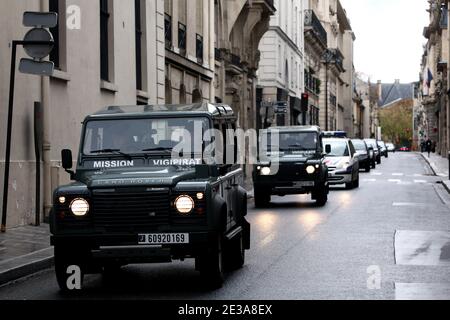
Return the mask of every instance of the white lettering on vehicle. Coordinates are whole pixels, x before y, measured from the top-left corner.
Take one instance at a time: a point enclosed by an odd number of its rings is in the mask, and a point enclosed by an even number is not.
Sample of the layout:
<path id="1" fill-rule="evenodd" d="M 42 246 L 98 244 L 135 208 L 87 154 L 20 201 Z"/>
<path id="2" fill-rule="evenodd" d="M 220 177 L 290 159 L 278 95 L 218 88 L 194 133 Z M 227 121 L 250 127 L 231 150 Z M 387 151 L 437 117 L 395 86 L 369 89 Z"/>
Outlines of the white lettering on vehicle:
<path id="1" fill-rule="evenodd" d="M 159 159 L 157 160 L 153 160 L 153 165 L 156 166 L 190 166 L 199 165 L 202 163 L 202 159 Z"/>
<path id="2" fill-rule="evenodd" d="M 134 167 L 134 161 L 97 161 L 95 162 L 94 163 L 94 168 L 113 168 L 130 167 Z"/>

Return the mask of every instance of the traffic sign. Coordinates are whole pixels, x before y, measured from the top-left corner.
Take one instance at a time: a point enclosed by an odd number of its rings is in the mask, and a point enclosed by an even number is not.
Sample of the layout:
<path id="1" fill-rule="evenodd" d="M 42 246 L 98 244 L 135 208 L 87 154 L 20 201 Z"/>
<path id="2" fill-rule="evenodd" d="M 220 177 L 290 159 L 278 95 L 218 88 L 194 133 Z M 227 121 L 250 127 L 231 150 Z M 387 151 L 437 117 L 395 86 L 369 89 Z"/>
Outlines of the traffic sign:
<path id="1" fill-rule="evenodd" d="M 51 33 L 47 30 L 43 28 L 33 28 L 26 34 L 24 38 L 24 42 L 26 42 L 23 46 L 26 53 L 31 57 L 35 59 L 43 59 L 48 56 L 51 52 L 55 44 L 38 44 L 40 45 L 32 44 L 28 44 L 27 42 L 54 42 L 53 37 Z"/>
<path id="2" fill-rule="evenodd" d="M 28 27 L 53 28 L 56 27 L 58 22 L 58 17 L 57 13 L 51 12 L 43 13 L 45 12 L 25 12 L 23 16 L 23 26 Z"/>

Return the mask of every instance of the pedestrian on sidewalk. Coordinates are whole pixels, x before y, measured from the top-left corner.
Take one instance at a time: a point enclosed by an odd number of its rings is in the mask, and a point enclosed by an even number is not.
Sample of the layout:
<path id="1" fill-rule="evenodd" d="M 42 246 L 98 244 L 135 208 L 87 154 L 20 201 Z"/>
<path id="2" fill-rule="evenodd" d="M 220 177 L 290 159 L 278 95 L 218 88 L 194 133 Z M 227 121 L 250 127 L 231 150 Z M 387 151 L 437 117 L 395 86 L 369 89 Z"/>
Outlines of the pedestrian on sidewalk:
<path id="1" fill-rule="evenodd" d="M 431 152 L 433 144 L 431 140 L 429 138 L 426 142 L 426 151 L 428 154 L 429 159 L 431 155 Z"/>

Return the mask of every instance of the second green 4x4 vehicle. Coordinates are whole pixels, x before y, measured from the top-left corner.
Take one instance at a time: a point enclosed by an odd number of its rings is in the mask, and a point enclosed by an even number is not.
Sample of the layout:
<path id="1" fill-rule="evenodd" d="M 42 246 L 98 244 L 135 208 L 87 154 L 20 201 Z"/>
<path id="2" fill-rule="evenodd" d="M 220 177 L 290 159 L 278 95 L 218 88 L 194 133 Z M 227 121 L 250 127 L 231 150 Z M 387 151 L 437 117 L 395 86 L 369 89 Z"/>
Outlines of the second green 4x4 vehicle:
<path id="1" fill-rule="evenodd" d="M 202 141 L 203 133 L 213 128 L 225 131 L 236 129 L 236 118 L 230 106 L 206 104 L 193 105 L 112 107 L 87 117 L 84 121 L 79 155 L 76 159 L 77 172 L 70 171 L 73 162 L 71 150 L 62 151 L 63 167 L 71 174 L 72 184 L 59 187 L 54 193 L 54 203 L 51 214 L 51 242 L 55 250 L 55 267 L 57 279 L 61 290 L 66 291 L 70 268 L 76 265 L 82 273 L 110 273 L 127 264 L 144 263 L 161 263 L 194 258 L 197 268 L 206 279 L 206 284 L 220 288 L 224 279 L 224 270 L 233 270 L 243 266 L 245 259 L 245 250 L 250 248 L 250 225 L 245 219 L 247 212 L 247 194 L 243 186 L 243 171 L 239 165 L 221 165 L 205 161 L 203 151 L 216 140 Z M 189 134 L 195 137 L 188 141 L 194 145 L 189 154 L 184 150 L 176 150 L 177 145 Z M 194 136 L 197 130 L 201 138 Z"/>
<path id="2" fill-rule="evenodd" d="M 263 131 L 260 137 L 260 163 L 255 166 L 253 175 L 255 203 L 256 207 L 264 207 L 271 201 L 271 195 L 282 196 L 296 194 L 311 194 L 313 200 L 316 200 L 317 205 L 323 206 L 327 203 L 329 191 L 328 174 L 328 169 L 324 161 L 324 152 L 322 144 L 322 140 L 323 136 L 319 127 L 313 126 L 298 126 L 296 127 L 274 127 L 267 130 Z"/>

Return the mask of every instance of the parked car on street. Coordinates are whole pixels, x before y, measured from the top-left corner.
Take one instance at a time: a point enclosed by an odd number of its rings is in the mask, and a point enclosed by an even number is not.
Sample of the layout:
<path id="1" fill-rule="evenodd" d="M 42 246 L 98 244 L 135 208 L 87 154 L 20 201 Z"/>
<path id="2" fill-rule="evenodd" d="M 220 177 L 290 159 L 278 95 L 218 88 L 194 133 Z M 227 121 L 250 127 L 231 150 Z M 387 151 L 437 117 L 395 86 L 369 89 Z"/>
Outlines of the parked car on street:
<path id="1" fill-rule="evenodd" d="M 388 150 L 388 152 L 392 152 L 395 153 L 396 149 L 394 144 L 392 143 L 387 143 L 386 146 Z"/>
<path id="2" fill-rule="evenodd" d="M 384 141 L 377 141 L 377 143 L 380 149 L 381 155 L 381 156 L 385 156 L 383 157 L 388 158 L 388 150 L 386 145 Z"/>
<path id="3" fill-rule="evenodd" d="M 403 146 L 398 149 L 400 152 L 409 152 L 410 150 L 410 148 L 406 146 Z"/>
<path id="4" fill-rule="evenodd" d="M 324 151 L 326 150 L 325 162 L 328 167 L 328 179 L 330 185 L 336 185 L 345 184 L 347 189 L 352 189 L 359 188 L 359 159 L 355 149 L 351 140 L 344 138 L 327 138 L 323 140 Z"/>
<path id="5" fill-rule="evenodd" d="M 366 172 L 370 172 L 372 167 L 373 149 L 368 147 L 366 143 L 362 140 L 358 139 L 353 139 L 352 142 L 355 148 L 359 161 L 359 165 L 360 169 L 364 169 Z"/>
<path id="6" fill-rule="evenodd" d="M 368 146 L 373 148 L 374 152 L 374 156 L 376 163 L 377 164 L 381 164 L 381 152 L 376 140 L 374 139 L 364 139 L 364 140 Z"/>

